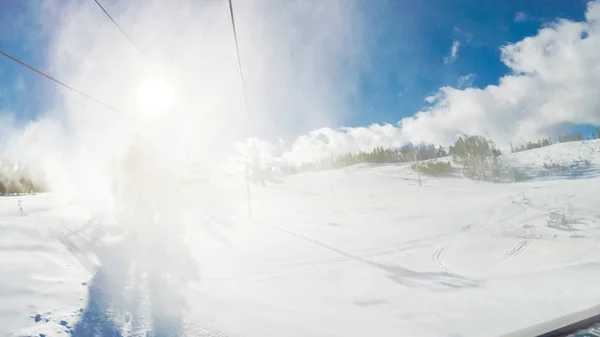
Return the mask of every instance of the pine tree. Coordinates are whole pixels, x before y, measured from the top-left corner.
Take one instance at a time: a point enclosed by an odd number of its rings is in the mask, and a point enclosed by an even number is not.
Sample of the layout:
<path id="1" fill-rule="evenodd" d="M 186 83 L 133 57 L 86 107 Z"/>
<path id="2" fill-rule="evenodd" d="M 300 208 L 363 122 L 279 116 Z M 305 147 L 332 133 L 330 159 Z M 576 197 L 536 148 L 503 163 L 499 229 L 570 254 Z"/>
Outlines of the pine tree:
<path id="1" fill-rule="evenodd" d="M 550 140 L 546 138 L 542 141 L 542 146 L 549 146 L 550 144 Z"/>
<path id="2" fill-rule="evenodd" d="M 482 136 L 466 136 L 465 138 L 461 137 L 457 140 L 452 148 L 454 160 L 463 166 L 463 171 L 466 177 L 477 180 L 493 180 L 499 174 L 500 166 L 498 158 L 502 153 L 497 149 L 492 141 L 487 139 Z"/>

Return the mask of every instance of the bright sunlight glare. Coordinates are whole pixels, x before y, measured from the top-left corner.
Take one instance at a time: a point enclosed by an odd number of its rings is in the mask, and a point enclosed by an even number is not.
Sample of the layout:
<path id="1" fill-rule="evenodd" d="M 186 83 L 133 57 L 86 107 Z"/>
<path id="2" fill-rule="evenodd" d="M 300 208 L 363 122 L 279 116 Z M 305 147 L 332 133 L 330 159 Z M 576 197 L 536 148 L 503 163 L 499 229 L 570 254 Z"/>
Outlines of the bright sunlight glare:
<path id="1" fill-rule="evenodd" d="M 174 101 L 174 89 L 173 84 L 163 78 L 157 77 L 148 77 L 140 81 L 137 90 L 137 100 L 138 106 L 144 115 L 154 116 L 158 116 L 166 114 L 168 110 L 173 107 Z"/>

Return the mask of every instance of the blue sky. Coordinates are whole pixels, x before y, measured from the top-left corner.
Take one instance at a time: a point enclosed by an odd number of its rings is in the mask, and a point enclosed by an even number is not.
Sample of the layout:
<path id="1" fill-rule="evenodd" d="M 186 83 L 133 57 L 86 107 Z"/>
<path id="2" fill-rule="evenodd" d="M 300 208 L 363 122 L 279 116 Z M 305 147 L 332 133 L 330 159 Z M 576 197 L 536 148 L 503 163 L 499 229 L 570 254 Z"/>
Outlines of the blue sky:
<path id="1" fill-rule="evenodd" d="M 502 0 L 459 0 L 455 1 L 439 0 L 379 0 L 370 2 L 366 10 L 370 19 L 376 26 L 378 38 L 371 54 L 374 70 L 362 76 L 358 111 L 369 112 L 360 114 L 350 121 L 350 125 L 363 125 L 372 122 L 382 122 L 395 123 L 401 118 L 414 113 L 425 105 L 424 98 L 434 94 L 442 85 L 457 86 L 460 77 L 472 74 L 473 85 L 483 87 L 489 84 L 497 84 L 499 78 L 510 70 L 500 60 L 500 47 L 535 34 L 540 27 L 560 17 L 579 21 L 583 19 L 587 0 Z M 452 62 L 443 62 L 450 53 L 455 40 L 460 43 L 456 59 Z"/>
<path id="2" fill-rule="evenodd" d="M 0 1 L 0 46 L 3 51 L 30 64 L 43 70 L 47 70 L 45 57 L 47 41 L 44 32 L 35 12 L 31 10 L 32 7 L 41 5 L 41 1 L 36 0 L 31 2 L 21 1 Z M 17 118 L 22 121 L 33 119 L 39 114 L 44 112 L 41 107 L 47 104 L 51 93 L 56 89 L 54 85 L 38 75 L 19 65 L 3 57 L 0 61 L 0 112 L 13 112 Z"/>
<path id="3" fill-rule="evenodd" d="M 345 126 L 359 126 L 374 123 L 394 123 L 423 109 L 426 104 L 424 98 L 433 95 L 443 86 L 473 86 L 482 88 L 490 84 L 497 84 L 500 77 L 508 73 L 509 69 L 500 60 L 500 47 L 533 35 L 542 27 L 560 17 L 577 21 L 583 20 L 587 1 L 583 0 L 479 0 L 475 1 L 459 0 L 455 1 L 439 0 L 374 0 L 363 3 L 363 9 L 369 31 L 368 53 L 369 69 L 360 75 L 357 94 L 352 100 L 353 111 L 344 118 Z M 31 7 L 40 5 L 42 1 L 0 1 L 0 47 L 7 52 L 52 73 L 45 61 L 45 53 L 47 41 L 37 17 Z M 45 79 L 6 59 L 0 59 L 0 111 L 15 113 L 20 120 L 26 121 L 38 115 L 56 87 Z M 454 45 L 455 55 L 451 56 Z"/>

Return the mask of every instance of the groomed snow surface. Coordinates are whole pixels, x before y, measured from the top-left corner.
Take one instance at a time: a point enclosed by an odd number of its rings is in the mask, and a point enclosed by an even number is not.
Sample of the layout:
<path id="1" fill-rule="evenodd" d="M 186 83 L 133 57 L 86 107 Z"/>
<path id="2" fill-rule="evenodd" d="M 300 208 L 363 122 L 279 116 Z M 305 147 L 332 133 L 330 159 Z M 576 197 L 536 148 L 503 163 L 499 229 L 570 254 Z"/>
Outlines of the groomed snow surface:
<path id="1" fill-rule="evenodd" d="M 128 214 L 117 219 L 101 217 L 84 202 L 50 194 L 0 198 L 0 336 L 147 336 L 274 336 L 494 336 L 536 324 L 600 303 L 600 143 L 596 141 L 566 143 L 505 156 L 503 160 L 532 174 L 542 170 L 544 163 L 572 164 L 581 157 L 590 163 L 520 183 L 487 183 L 458 178 L 424 178 L 420 188 L 413 171 L 402 165 L 359 165 L 340 170 L 298 174 L 251 186 L 253 220 L 247 217 L 245 184 L 240 176 L 185 183 L 185 202 L 163 208 L 156 214 Z M 564 217 L 565 223 L 548 227 L 548 219 Z M 148 227 L 120 225 L 126 221 L 148 223 Z"/>

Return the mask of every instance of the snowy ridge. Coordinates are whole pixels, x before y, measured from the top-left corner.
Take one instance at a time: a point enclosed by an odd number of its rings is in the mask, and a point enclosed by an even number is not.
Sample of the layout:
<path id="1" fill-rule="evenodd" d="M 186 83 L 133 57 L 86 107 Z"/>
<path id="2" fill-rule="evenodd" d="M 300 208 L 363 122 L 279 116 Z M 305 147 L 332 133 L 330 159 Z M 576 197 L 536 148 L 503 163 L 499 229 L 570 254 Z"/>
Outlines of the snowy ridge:
<path id="1" fill-rule="evenodd" d="M 532 165 L 541 166 L 545 163 L 552 162 L 571 162 L 580 159 L 587 159 L 596 164 L 600 164 L 600 140 L 588 140 L 572 142 L 560 143 L 536 149 L 530 150 L 504 155 L 503 158 L 508 161 L 515 161 L 522 165 L 528 166 Z"/>
<path id="2" fill-rule="evenodd" d="M 212 180 L 188 185 L 181 220 L 185 229 L 184 242 L 163 231 L 149 260 L 137 257 L 144 241 L 124 228 L 92 214 L 84 202 L 64 200 L 53 194 L 0 198 L 0 246 L 0 315 L 6 324 L 0 325 L 1 336 L 113 336 L 143 336 L 150 331 L 155 335 L 208 336 L 461 336 L 498 335 L 536 324 L 600 303 L 597 281 L 600 276 L 600 210 L 600 178 L 596 170 L 600 162 L 596 141 L 566 143 L 503 156 L 504 162 L 531 170 L 542 170 L 548 162 L 571 163 L 580 157 L 590 163 L 571 176 L 561 173 L 520 183 L 487 183 L 458 178 L 424 178 L 420 188 L 409 165 L 361 165 L 325 172 L 302 173 L 251 187 L 253 221 L 246 217 L 246 189 L 242 179 L 225 178 L 226 187 Z M 159 294 L 152 292 L 154 279 L 164 283 Z M 190 254 L 190 260 L 162 253 L 181 254 L 180 248 Z M 565 221 L 557 224 L 551 220 L 554 213 Z M 189 285 L 177 287 L 174 278 Z M 198 267 L 199 277 L 188 271 Z M 19 212 L 19 199 L 26 215 Z M 147 261 L 152 263 L 144 267 L 138 261 Z"/>

